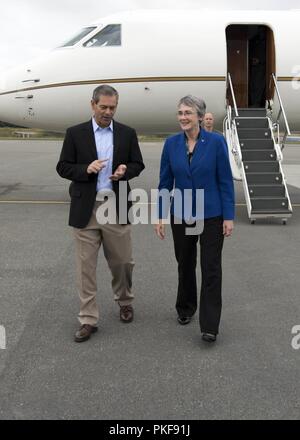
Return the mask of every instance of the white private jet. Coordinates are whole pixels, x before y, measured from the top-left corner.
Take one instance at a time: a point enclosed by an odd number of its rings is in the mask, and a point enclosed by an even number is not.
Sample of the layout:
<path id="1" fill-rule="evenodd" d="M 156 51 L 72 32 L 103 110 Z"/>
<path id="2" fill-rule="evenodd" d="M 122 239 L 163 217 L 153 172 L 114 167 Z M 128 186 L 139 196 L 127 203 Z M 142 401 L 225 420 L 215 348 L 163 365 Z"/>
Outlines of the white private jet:
<path id="1" fill-rule="evenodd" d="M 120 95 L 117 119 L 144 133 L 168 133 L 179 130 L 175 115 L 178 100 L 188 94 L 200 96 L 206 101 L 208 110 L 213 112 L 217 125 L 222 125 L 228 144 L 234 178 L 243 179 L 249 215 L 253 221 L 260 216 L 261 204 L 251 203 L 251 181 L 258 185 L 253 174 L 258 173 L 274 174 L 270 181 L 261 181 L 263 185 L 279 184 L 284 188 L 274 194 L 285 196 L 285 201 L 280 201 L 269 209 L 285 210 L 285 217 L 289 216 L 291 207 L 281 166 L 283 144 L 290 135 L 290 128 L 300 128 L 300 62 L 298 51 L 300 44 L 300 10 L 272 11 L 143 10 L 118 13 L 101 19 L 85 27 L 74 37 L 39 60 L 14 69 L 0 77 L 0 120 L 22 126 L 61 131 L 90 117 L 90 99 L 94 88 L 100 84 L 107 83 L 116 87 Z M 284 132 L 283 142 L 276 135 L 280 131 Z M 269 160 L 269 164 L 252 165 Z M 253 162 L 249 173 L 249 162 Z"/>
<path id="2" fill-rule="evenodd" d="M 89 101 L 93 90 L 98 84 L 107 83 L 114 85 L 121 94 L 117 117 L 125 123 L 132 124 L 138 131 L 160 133 L 178 130 L 175 115 L 177 101 L 183 96 L 190 93 L 204 98 L 208 107 L 213 113 L 217 122 L 223 121 L 226 109 L 226 98 L 231 98 L 228 88 L 227 73 L 231 74 L 238 107 L 265 106 L 265 101 L 274 99 L 274 84 L 270 87 L 271 73 L 275 74 L 291 127 L 300 127 L 300 84 L 296 82 L 300 75 L 300 59 L 297 53 L 300 42 L 300 11 L 262 11 L 143 10 L 118 13 L 101 19 L 85 27 L 74 37 L 42 58 L 12 70 L 0 76 L 0 120 L 18 125 L 60 131 L 89 117 L 90 113 Z"/>

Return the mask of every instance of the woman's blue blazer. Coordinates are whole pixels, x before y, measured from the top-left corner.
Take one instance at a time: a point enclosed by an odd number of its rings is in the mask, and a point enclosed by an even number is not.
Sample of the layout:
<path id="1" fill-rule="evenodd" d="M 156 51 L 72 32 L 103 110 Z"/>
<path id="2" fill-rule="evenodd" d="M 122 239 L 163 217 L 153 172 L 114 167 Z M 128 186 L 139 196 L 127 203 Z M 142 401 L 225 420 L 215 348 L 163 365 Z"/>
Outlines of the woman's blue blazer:
<path id="1" fill-rule="evenodd" d="M 170 191 L 177 189 L 183 192 L 184 188 L 192 190 L 193 215 L 195 215 L 194 210 L 196 199 L 196 189 L 204 189 L 204 218 L 210 218 L 220 216 L 225 220 L 233 220 L 235 208 L 234 195 L 234 187 L 228 152 L 228 148 L 225 140 L 223 136 L 214 132 L 208 132 L 203 129 L 201 129 L 199 138 L 194 150 L 192 159 L 190 163 L 188 157 L 185 137 L 184 132 L 177 134 L 166 139 L 161 157 L 159 191 L 163 189 Z M 159 218 L 164 218 L 167 216 L 159 203 Z M 174 216 L 174 198 L 171 205 L 171 212 Z"/>

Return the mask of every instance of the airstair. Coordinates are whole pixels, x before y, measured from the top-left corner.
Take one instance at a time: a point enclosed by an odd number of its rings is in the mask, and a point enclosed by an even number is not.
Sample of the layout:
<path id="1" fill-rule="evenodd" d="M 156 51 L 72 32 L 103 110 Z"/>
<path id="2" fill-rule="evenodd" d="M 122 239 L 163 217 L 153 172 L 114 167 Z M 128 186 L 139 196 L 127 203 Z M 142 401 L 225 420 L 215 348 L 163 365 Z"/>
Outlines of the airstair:
<path id="1" fill-rule="evenodd" d="M 290 132 L 279 93 L 275 76 L 272 76 L 280 103 L 280 110 L 276 122 L 273 121 L 271 112 L 263 108 L 237 108 L 230 74 L 228 74 L 228 80 L 234 104 L 234 109 L 227 105 L 227 116 L 224 122 L 224 130 L 229 149 L 232 155 L 231 162 L 234 177 L 242 180 L 249 220 L 253 224 L 259 218 L 279 218 L 284 225 L 292 214 L 292 207 L 282 166 L 282 150 Z M 280 137 L 279 122 L 282 113 L 286 124 L 286 131 L 281 143 Z"/>

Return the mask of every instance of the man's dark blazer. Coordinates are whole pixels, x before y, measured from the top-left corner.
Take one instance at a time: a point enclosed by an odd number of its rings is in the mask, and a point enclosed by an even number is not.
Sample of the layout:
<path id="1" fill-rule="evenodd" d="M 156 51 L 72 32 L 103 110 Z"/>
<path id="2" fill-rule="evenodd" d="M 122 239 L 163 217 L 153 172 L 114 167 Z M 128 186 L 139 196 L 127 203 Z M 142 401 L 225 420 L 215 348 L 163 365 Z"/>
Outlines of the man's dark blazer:
<path id="1" fill-rule="evenodd" d="M 90 163 L 98 159 L 92 122 L 92 120 L 67 129 L 59 161 L 56 168 L 58 174 L 62 177 L 72 181 L 69 190 L 71 198 L 71 202 L 69 218 L 69 225 L 78 228 L 85 228 L 89 221 L 93 210 L 96 197 L 96 189 L 98 174 L 88 174 L 87 169 Z M 135 130 L 117 122 L 113 121 L 113 140 L 114 144 L 112 169 L 113 173 L 120 164 L 125 164 L 127 167 L 126 173 L 121 180 L 126 181 L 138 176 L 145 167 L 143 161 Z M 119 181 L 112 181 L 113 189 L 116 195 L 117 209 L 118 214 L 119 202 Z M 127 212 L 131 206 L 131 202 L 127 200 Z M 127 190 L 129 196 L 130 190 L 129 183 L 127 182 Z"/>

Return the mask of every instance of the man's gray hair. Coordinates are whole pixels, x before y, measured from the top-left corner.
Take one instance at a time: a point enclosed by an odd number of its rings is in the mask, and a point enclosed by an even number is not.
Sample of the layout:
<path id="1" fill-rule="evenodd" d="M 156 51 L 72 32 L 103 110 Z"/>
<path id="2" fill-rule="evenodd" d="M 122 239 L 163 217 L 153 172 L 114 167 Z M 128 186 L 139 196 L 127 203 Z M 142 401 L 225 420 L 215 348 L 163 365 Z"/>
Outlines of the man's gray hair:
<path id="1" fill-rule="evenodd" d="M 116 96 L 118 101 L 119 95 L 117 91 L 117 90 L 110 86 L 106 84 L 98 86 L 93 92 L 93 96 L 92 97 L 93 101 L 97 104 L 99 100 L 101 95 L 106 96 Z"/>
<path id="2" fill-rule="evenodd" d="M 181 98 L 178 104 L 178 108 L 182 104 L 193 108 L 196 110 L 199 117 L 203 118 L 205 114 L 206 110 L 206 105 L 204 100 L 200 98 L 196 97 L 192 95 L 188 95 L 182 98 Z"/>

